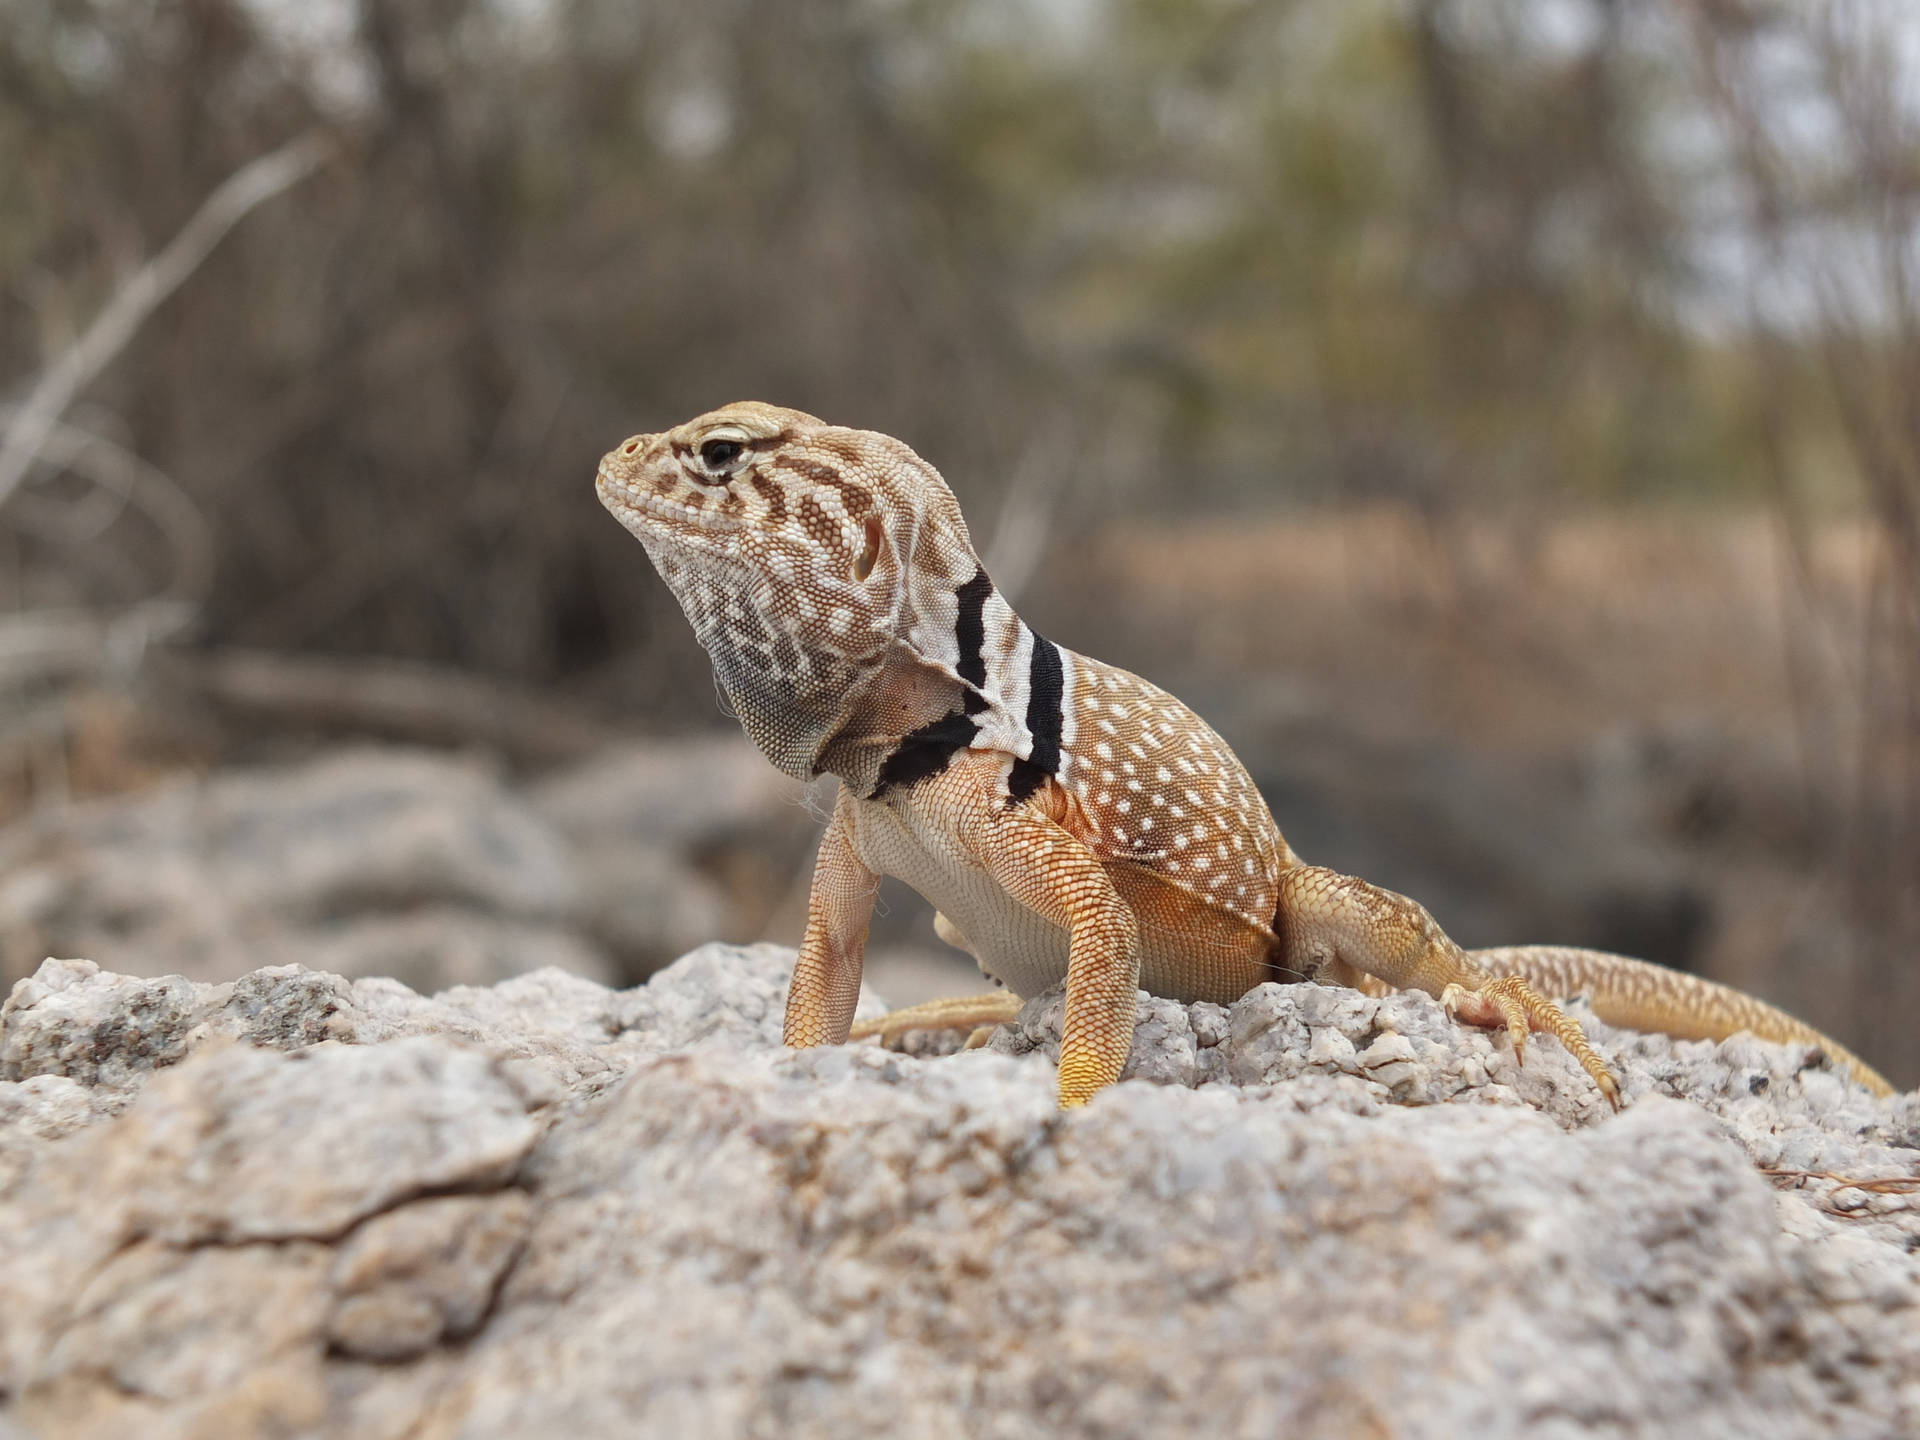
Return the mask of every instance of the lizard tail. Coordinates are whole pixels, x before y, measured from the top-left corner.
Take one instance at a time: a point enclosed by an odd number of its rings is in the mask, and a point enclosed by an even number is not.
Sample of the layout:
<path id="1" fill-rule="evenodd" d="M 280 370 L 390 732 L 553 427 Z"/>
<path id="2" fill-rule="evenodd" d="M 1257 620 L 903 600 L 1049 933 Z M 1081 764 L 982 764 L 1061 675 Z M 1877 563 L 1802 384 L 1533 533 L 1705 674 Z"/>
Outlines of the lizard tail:
<path id="1" fill-rule="evenodd" d="M 1727 986 L 1644 961 L 1593 950 L 1552 946 L 1517 946 L 1471 951 L 1472 958 L 1494 975 L 1519 974 L 1543 994 L 1563 998 L 1585 993 L 1596 1016 L 1609 1025 L 1661 1033 L 1680 1039 L 1724 1039 L 1744 1029 L 1767 1041 L 1815 1046 L 1850 1069 L 1857 1080 L 1880 1098 L 1895 1093 L 1887 1080 L 1857 1056 L 1821 1032 L 1761 1000 Z"/>

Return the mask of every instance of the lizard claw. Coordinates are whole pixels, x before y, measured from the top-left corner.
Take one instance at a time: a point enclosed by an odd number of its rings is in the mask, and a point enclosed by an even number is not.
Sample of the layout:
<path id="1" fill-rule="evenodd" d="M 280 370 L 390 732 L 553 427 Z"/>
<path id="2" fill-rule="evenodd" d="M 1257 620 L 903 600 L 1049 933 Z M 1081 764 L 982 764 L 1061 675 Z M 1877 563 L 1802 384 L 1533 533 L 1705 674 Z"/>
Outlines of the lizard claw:
<path id="1" fill-rule="evenodd" d="M 1593 1048 L 1580 1025 L 1551 1000 L 1541 995 L 1523 977 L 1511 975 L 1491 980 L 1473 989 L 1451 982 L 1444 989 L 1440 999 L 1450 1015 L 1464 1023 L 1485 1027 L 1504 1026 L 1513 1042 L 1516 1063 L 1524 1063 L 1525 1038 L 1533 1030 L 1553 1034 L 1583 1067 L 1616 1113 L 1621 1107 L 1619 1086 L 1610 1069 Z"/>

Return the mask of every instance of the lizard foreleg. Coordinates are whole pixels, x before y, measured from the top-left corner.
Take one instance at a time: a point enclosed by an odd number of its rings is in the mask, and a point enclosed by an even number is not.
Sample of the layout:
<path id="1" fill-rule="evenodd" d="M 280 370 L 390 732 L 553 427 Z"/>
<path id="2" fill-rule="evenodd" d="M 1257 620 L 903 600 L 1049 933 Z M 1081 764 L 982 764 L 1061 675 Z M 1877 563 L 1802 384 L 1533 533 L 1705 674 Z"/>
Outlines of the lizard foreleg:
<path id="1" fill-rule="evenodd" d="M 807 924 L 793 974 L 783 1025 L 783 1043 L 795 1047 L 841 1044 L 847 1040 L 858 1000 L 868 931 L 880 877 L 860 859 L 854 848 L 848 791 L 844 791 L 820 843 L 811 884 Z"/>

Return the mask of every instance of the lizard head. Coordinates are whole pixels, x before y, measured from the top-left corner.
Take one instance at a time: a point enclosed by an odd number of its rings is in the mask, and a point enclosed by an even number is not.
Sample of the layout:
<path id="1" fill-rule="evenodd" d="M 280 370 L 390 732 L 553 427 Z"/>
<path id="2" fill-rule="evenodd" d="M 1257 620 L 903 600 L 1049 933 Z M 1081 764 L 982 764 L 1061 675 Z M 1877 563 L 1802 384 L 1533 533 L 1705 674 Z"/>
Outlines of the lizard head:
<path id="1" fill-rule="evenodd" d="M 665 432 L 632 436 L 601 459 L 595 487 L 603 504 L 638 538 L 685 611 L 745 729 L 775 765 L 802 779 L 817 774 L 820 752 L 845 723 L 867 685 L 924 625 L 952 636 L 956 588 L 979 570 L 958 504 L 938 473 L 903 443 L 878 433 L 834 427 L 802 412 L 743 401 L 711 412 Z"/>

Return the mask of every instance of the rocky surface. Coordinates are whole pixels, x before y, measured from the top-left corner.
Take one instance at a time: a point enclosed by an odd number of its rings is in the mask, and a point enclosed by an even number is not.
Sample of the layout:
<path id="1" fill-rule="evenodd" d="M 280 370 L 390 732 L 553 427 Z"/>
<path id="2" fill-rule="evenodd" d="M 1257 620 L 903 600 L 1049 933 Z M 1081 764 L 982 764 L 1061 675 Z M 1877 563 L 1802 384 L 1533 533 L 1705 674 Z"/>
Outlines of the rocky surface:
<path id="1" fill-rule="evenodd" d="M 706 938 L 757 935 L 767 916 L 759 894 L 783 891 L 813 848 L 815 824 L 799 802 L 800 788 L 769 768 L 742 735 L 616 747 L 527 787 L 482 760 L 417 749 L 359 746 L 304 761 L 180 779 L 145 794 L 95 801 L 31 818 L 0 834 L 0 983 L 25 975 L 47 954 L 85 954 L 120 971 L 222 982 L 265 966 L 292 964 L 353 976 L 391 975 L 423 992 L 495 981 L 550 965 L 601 981 L 640 977 Z"/>
<path id="2" fill-rule="evenodd" d="M 776 772 L 735 726 L 718 734 L 620 743 L 534 776 L 472 754 L 362 743 L 294 761 L 178 776 L 152 789 L 53 808 L 0 828 L 0 993 L 49 954 L 84 955 L 120 972 L 221 983 L 266 966 L 296 964 L 349 976 L 392 975 L 423 994 L 554 966 L 610 984 L 634 982 L 705 940 L 796 939 L 831 782 L 810 790 Z M 1690 873 L 1634 798 L 1657 788 L 1616 764 L 1576 794 L 1529 770 L 1520 780 L 1452 749 L 1382 753 L 1332 718 L 1270 740 L 1260 778 L 1298 851 L 1422 898 L 1465 944 L 1560 940 L 1686 963 L 1708 915 Z M 896 1003 L 978 988 L 978 972 L 935 939 L 926 903 L 892 880 L 884 884 L 868 957 Z M 1792 977 L 1818 968 L 1816 952 L 1767 991 L 1818 1021 L 1820 996 L 1795 998 Z M 1426 838 L 1418 855 L 1375 849 L 1392 838 Z M 1773 940 L 1746 935 L 1734 951 L 1760 954 Z M 1842 1038 L 1858 1026 L 1828 1014 Z M 1735 966 L 1708 972 L 1741 984 Z"/>
<path id="3" fill-rule="evenodd" d="M 1052 1105 L 1058 998 L 1040 997 L 984 1051 L 923 1059 L 860 1046 L 793 1054 L 776 1043 L 789 951 L 705 946 L 634 989 L 616 991 L 552 969 L 426 998 L 395 982 L 276 967 L 221 985 L 114 975 L 82 961 L 50 961 L 14 988 L 0 1021 L 0 1436 L 353 1436 L 1047 1434 L 1895 1436 L 1920 1431 L 1920 1195 L 1837 1183 L 1920 1175 L 1920 1095 L 1874 1103 L 1807 1052 L 1746 1041 L 1689 1044 L 1597 1031 L 1625 1078 L 1626 1112 L 1607 1116 L 1570 1060 L 1545 1040 L 1516 1068 L 1503 1040 L 1457 1028 L 1426 998 L 1267 985 L 1231 1007 L 1148 1003 L 1136 1039 L 1135 1078 L 1064 1117 Z"/>

